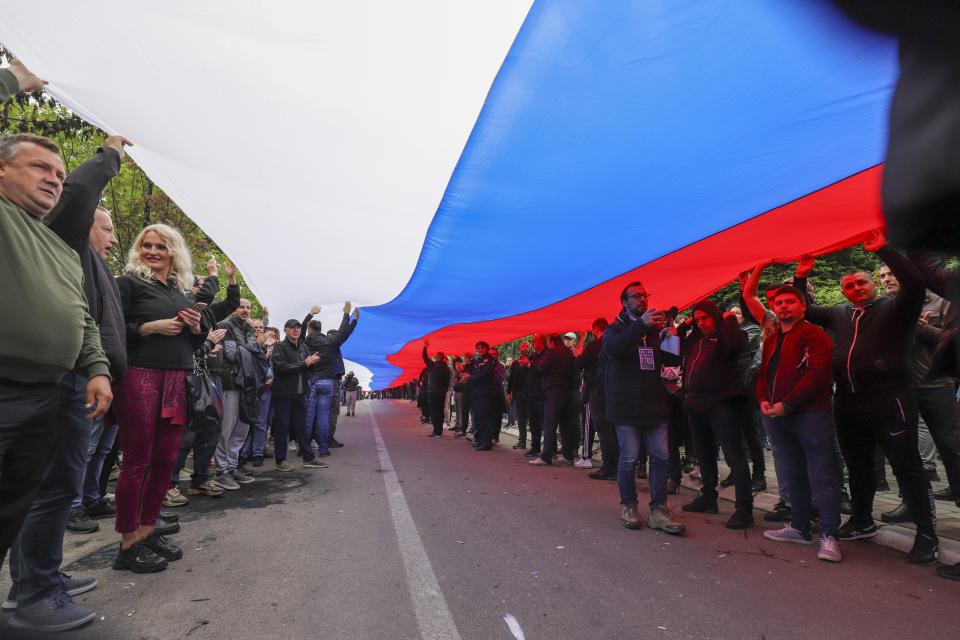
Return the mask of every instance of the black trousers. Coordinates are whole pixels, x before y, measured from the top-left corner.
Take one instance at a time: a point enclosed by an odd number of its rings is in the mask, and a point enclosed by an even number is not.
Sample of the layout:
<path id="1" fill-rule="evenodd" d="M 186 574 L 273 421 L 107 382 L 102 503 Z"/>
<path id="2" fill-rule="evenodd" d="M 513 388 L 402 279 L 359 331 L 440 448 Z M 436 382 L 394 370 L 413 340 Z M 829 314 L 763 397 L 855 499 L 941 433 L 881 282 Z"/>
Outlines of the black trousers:
<path id="1" fill-rule="evenodd" d="M 917 397 L 913 387 L 900 389 L 852 394 L 837 394 L 835 401 L 835 410 L 838 438 L 849 471 L 853 518 L 858 523 L 872 522 L 872 511 L 875 492 L 874 457 L 876 446 L 880 446 L 892 467 L 908 507 L 920 532 L 935 535 L 935 514 L 931 487 L 923 469 L 918 447 L 918 410 Z"/>
<path id="2" fill-rule="evenodd" d="M 573 424 L 571 413 L 572 406 L 570 390 L 565 386 L 551 388 L 545 391 L 544 398 L 543 445 L 541 457 L 544 461 L 551 462 L 553 457 L 557 452 L 557 432 L 560 431 L 560 441 L 563 448 L 562 453 L 567 460 L 574 460 L 576 449 L 574 438 L 570 432 Z"/>
<path id="3" fill-rule="evenodd" d="M 433 428 L 434 435 L 442 435 L 443 422 L 444 418 L 444 406 L 445 392 L 436 393 L 431 391 L 428 395 L 428 403 L 431 421 Z"/>
<path id="4" fill-rule="evenodd" d="M 684 446 L 686 453 L 689 457 L 692 448 L 690 444 L 689 427 L 682 403 L 681 397 L 677 394 L 670 394 L 668 402 L 669 413 L 668 418 L 668 460 L 667 475 L 668 479 L 672 479 L 679 485 L 682 479 L 682 466 L 680 452 L 680 445 Z M 615 462 L 612 469 L 616 469 Z"/>
<path id="5" fill-rule="evenodd" d="M 762 425 L 759 408 L 756 399 L 751 397 L 737 399 L 741 406 L 742 416 L 741 421 L 745 446 L 745 451 L 749 456 L 751 463 L 753 479 L 761 479 L 765 477 L 765 459 L 761 436 Z"/>
<path id="6" fill-rule="evenodd" d="M 482 446 L 492 445 L 492 418 L 493 414 L 492 399 L 488 394 L 475 394 L 472 398 L 472 407 L 474 415 L 474 428 L 476 441 Z"/>
<path id="7" fill-rule="evenodd" d="M 603 475 L 616 476 L 619 456 L 619 444 L 613 423 L 606 418 L 605 411 L 605 399 L 603 395 L 592 391 L 589 396 L 589 410 L 593 427 L 599 438 L 602 456 L 602 463 L 600 471 Z"/>
<path id="8" fill-rule="evenodd" d="M 16 539 L 52 458 L 60 399 L 60 385 L 56 383 L 20 383 L 0 378 L 0 565 Z"/>
<path id="9" fill-rule="evenodd" d="M 687 415 L 693 444 L 699 461 L 703 484 L 701 496 L 717 501 L 718 467 L 717 447 L 721 448 L 735 482 L 736 498 L 736 510 L 752 512 L 753 500 L 749 471 L 742 445 L 742 431 L 740 420 L 742 413 L 740 399 L 728 398 L 713 403 L 706 411 L 699 413 L 688 411 Z"/>
<path id="10" fill-rule="evenodd" d="M 531 450 L 535 452 L 540 452 L 541 448 L 542 430 L 544 414 L 544 398 L 541 396 L 534 396 L 528 395 L 527 401 L 528 411 L 528 419 L 530 428 L 531 446 Z"/>
<path id="11" fill-rule="evenodd" d="M 524 447 L 527 442 L 528 406 L 528 399 L 525 391 L 517 392 L 512 395 L 512 400 L 515 407 L 516 418 L 516 422 L 519 432 L 519 444 Z"/>
<path id="12" fill-rule="evenodd" d="M 457 408 L 457 430 L 465 434 L 468 430 L 470 426 L 470 420 L 472 405 L 472 394 L 468 391 L 459 391 L 454 394 L 459 398 L 460 402 Z"/>
<path id="13" fill-rule="evenodd" d="M 299 444 L 301 452 L 306 456 L 309 451 L 312 459 L 312 449 L 305 432 L 306 409 L 304 397 L 300 395 L 292 398 L 282 398 L 272 397 L 271 402 L 274 408 L 274 415 L 272 425 L 274 440 L 275 463 L 279 463 L 287 459 L 288 437 L 292 436 Z"/>
<path id="14" fill-rule="evenodd" d="M 330 405 L 328 417 L 328 444 L 333 442 L 337 426 L 338 416 L 340 415 L 341 399 L 341 382 L 340 378 L 335 378 L 333 392 Z"/>
<path id="15" fill-rule="evenodd" d="M 428 393 L 425 388 L 422 388 L 420 392 L 419 403 L 421 410 L 421 416 L 422 420 L 427 421 L 429 420 L 429 398 Z"/>
<path id="16" fill-rule="evenodd" d="M 953 390 L 950 386 L 936 388 L 920 388 L 916 389 L 920 414 L 926 423 L 945 467 L 948 483 L 956 498 L 960 501 L 960 420 L 958 420 L 958 408 Z"/>

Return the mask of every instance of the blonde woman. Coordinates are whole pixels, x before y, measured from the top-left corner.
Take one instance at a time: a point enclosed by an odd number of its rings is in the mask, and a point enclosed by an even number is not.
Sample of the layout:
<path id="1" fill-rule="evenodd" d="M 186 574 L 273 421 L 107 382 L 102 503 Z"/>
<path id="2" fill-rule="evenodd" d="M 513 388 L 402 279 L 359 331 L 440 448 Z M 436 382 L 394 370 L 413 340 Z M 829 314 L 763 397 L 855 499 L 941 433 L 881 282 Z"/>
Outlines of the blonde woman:
<path id="1" fill-rule="evenodd" d="M 189 250 L 180 232 L 166 225 L 156 224 L 147 227 L 138 235 L 130 251 L 125 273 L 118 280 L 126 326 L 129 371 L 115 390 L 114 414 L 118 420 L 123 462 L 116 486 L 116 529 L 121 535 L 121 547 L 113 567 L 143 573 L 164 570 L 168 562 L 182 557 L 182 550 L 154 531 L 162 501 L 176 460 L 185 425 L 187 404 L 185 378 L 193 369 L 193 351 L 202 344 L 200 313 L 192 308 L 185 294 L 193 284 L 192 264 Z"/>

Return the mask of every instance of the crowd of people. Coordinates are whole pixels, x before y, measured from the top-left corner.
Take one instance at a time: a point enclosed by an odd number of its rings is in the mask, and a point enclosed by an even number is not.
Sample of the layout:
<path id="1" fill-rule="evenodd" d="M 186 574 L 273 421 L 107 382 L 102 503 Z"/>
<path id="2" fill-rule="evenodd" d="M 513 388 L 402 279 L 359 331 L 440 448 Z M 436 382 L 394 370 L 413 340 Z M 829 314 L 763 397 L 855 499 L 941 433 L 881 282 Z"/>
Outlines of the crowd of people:
<path id="1" fill-rule="evenodd" d="M 218 497 L 256 481 L 255 470 L 271 455 L 279 472 L 295 470 L 287 460 L 290 438 L 305 470 L 326 468 L 330 449 L 343 446 L 335 437 L 342 383 L 349 416 L 353 416 L 360 385 L 351 371 L 346 377 L 340 347 L 356 327 L 359 311 L 346 302 L 339 327 L 324 331 L 315 306 L 303 320 L 288 319 L 281 330 L 270 326 L 266 308 L 262 318 L 251 318 L 251 302 L 241 297 L 233 264 L 222 266 L 228 282 L 224 299 L 218 299 L 220 267 L 211 258 L 206 277 L 195 277 L 190 249 L 179 230 L 164 224 L 149 224 L 134 239 L 123 274 L 116 278 L 105 261 L 117 241 L 110 212 L 99 205 L 105 185 L 119 173 L 128 140 L 118 135 L 107 137 L 95 154 L 66 175 L 58 146 L 50 139 L 30 134 L 0 135 L 0 264 L 10 277 L 4 290 L 13 314 L 11 331 L 0 345 L 0 564 L 7 554 L 12 586 L 1 608 L 13 612 L 9 626 L 23 630 L 64 632 L 92 620 L 96 612 L 72 602 L 72 597 L 97 587 L 94 576 L 72 577 L 61 570 L 65 532 L 89 533 L 99 529 L 98 519 L 113 518 L 120 542 L 112 568 L 142 573 L 161 571 L 184 554 L 167 536 L 181 529 L 174 507 L 185 505 L 192 496 Z M 0 73 L 0 102 L 44 83 L 16 60 Z M 186 495 L 179 489 L 180 474 L 192 452 L 192 471 Z M 113 500 L 107 493 L 107 479 L 119 458 Z"/>
<path id="2" fill-rule="evenodd" d="M 733 530 L 754 527 L 753 494 L 765 489 L 763 442 L 771 446 L 781 501 L 768 518 L 785 524 L 762 534 L 771 541 L 819 545 L 818 559 L 840 562 L 840 542 L 874 538 L 873 502 L 889 460 L 903 503 L 880 518 L 917 526 L 909 563 L 935 564 L 938 552 L 935 499 L 960 502 L 960 424 L 957 413 L 956 318 L 946 299 L 958 276 L 925 255 L 902 256 L 878 232 L 864 244 L 883 261 L 881 295 L 871 273 L 856 269 L 840 279 L 846 305 L 818 306 L 807 278 L 816 265 L 812 256 L 801 259 L 793 279 L 764 288 L 766 306 L 758 295 L 764 264 L 741 276 L 741 304 L 724 312 L 711 300 L 698 301 L 688 317 L 655 309 L 642 282 L 625 286 L 616 319 L 596 318 L 589 333 L 535 335 L 512 361 L 501 362 L 495 349 L 478 340 L 474 351 L 454 359 L 423 346 L 424 371 L 411 385 L 376 395 L 417 399 L 433 438 L 444 437 L 444 424 L 483 453 L 499 443 L 503 414 L 512 415 L 519 430 L 518 447 L 534 466 L 568 465 L 591 470 L 590 478 L 617 482 L 622 526 L 681 534 L 686 528 L 667 505 L 667 495 L 677 493 L 683 468 L 698 465 L 702 489 L 682 510 L 689 513 L 718 513 L 718 483 L 735 487 L 735 508 L 725 525 Z M 0 560 L 10 553 L 11 590 L 3 604 L 15 629 L 60 631 L 82 626 L 96 615 L 70 598 L 97 587 L 95 577 L 71 577 L 60 570 L 65 531 L 93 532 L 102 518 L 113 518 L 120 541 L 113 569 L 156 573 L 184 555 L 167 536 L 181 528 L 175 509 L 195 497 L 217 497 L 256 482 L 256 469 L 272 456 L 277 472 L 293 471 L 287 452 L 297 450 L 305 470 L 328 467 L 342 398 L 351 417 L 362 392 L 356 376 L 345 371 L 340 348 L 356 327 L 359 311 L 346 302 L 339 327 L 324 331 L 315 306 L 305 318 L 271 328 L 267 314 L 253 319 L 251 302 L 241 297 L 234 266 L 225 263 L 226 297 L 217 300 L 221 267 L 211 260 L 205 278 L 195 276 L 190 249 L 178 229 L 151 223 L 134 239 L 122 276 L 114 275 L 105 260 L 116 243 L 110 212 L 99 205 L 104 187 L 118 174 L 128 139 L 110 135 L 93 156 L 67 175 L 56 143 L 39 135 L 0 135 L 0 263 L 5 273 L 10 327 L 0 345 Z M 16 60 L 0 73 L 0 102 L 44 83 Z M 950 488 L 934 493 L 930 485 L 931 465 L 939 452 Z M 637 475 L 650 481 L 646 518 L 640 515 Z M 107 478 L 120 459 L 113 501 L 107 494 Z M 937 569 L 944 578 L 960 580 L 960 564 Z M 198 409 L 216 408 L 215 425 L 197 419 Z M 727 479 L 717 476 L 720 450 L 731 471 Z M 593 471 L 593 439 L 598 439 L 603 463 Z M 192 455 L 189 485 L 181 491 L 181 474 Z"/>
<path id="3" fill-rule="evenodd" d="M 863 246 L 881 260 L 879 290 L 873 273 L 852 269 L 839 283 L 848 304 L 819 307 L 807 278 L 816 264 L 813 256 L 803 256 L 793 277 L 764 288 L 766 306 L 758 294 L 765 263 L 739 276 L 740 302 L 724 312 L 709 298 L 694 304 L 688 316 L 655 310 L 648 304 L 651 295 L 640 281 L 629 284 L 620 295 L 621 311 L 615 319 L 596 318 L 589 333 L 540 334 L 520 343 L 518 358 L 502 361 L 485 341 L 477 341 L 474 352 L 457 357 L 429 353 L 429 340 L 423 344 L 424 367 L 419 378 L 384 395 L 416 400 L 433 437 L 442 437 L 444 425 L 481 451 L 492 451 L 504 420 L 518 427 L 518 448 L 536 467 L 558 464 L 590 469 L 597 438 L 603 462 L 588 477 L 618 482 L 623 527 L 641 529 L 636 477 L 649 479 L 647 527 L 678 535 L 686 529 L 667 505 L 667 494 L 677 494 L 683 470 L 693 471 L 702 484 L 698 496 L 680 508 L 687 513 L 718 513 L 718 485 L 734 487 L 735 507 L 725 526 L 736 530 L 754 526 L 753 494 L 766 490 L 764 448 L 772 450 L 780 500 L 764 519 L 785 525 L 762 533 L 767 540 L 818 545 L 818 559 L 841 562 L 840 542 L 873 538 L 879 531 L 872 515 L 875 491 L 887 488 L 885 461 L 890 461 L 903 503 L 880 517 L 885 523 L 914 523 L 917 531 L 907 561 L 917 564 L 935 564 L 938 552 L 935 499 L 960 503 L 960 423 L 957 410 L 956 359 L 948 352 L 955 329 L 945 291 L 958 277 L 929 256 L 906 256 L 887 245 L 881 232 L 874 232 Z M 937 452 L 942 460 L 950 487 L 933 492 Z M 960 580 L 960 566 L 941 566 L 938 574 Z M 717 476 L 720 451 L 731 471 L 726 479 Z"/>

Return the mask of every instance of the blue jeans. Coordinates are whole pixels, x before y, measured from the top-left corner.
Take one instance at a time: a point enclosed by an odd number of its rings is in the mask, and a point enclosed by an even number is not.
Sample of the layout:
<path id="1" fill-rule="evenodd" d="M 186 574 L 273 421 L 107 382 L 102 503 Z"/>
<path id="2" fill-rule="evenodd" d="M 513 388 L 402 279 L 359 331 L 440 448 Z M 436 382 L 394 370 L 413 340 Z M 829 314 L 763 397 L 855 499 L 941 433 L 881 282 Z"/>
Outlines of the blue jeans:
<path id="1" fill-rule="evenodd" d="M 115 424 L 109 427 L 104 426 L 103 416 L 93 419 L 93 423 L 87 454 L 87 462 L 83 478 L 82 489 L 74 500 L 72 508 L 76 508 L 80 506 L 91 507 L 101 498 L 99 483 L 99 479 L 106 456 L 110 453 L 118 431 L 118 425 Z"/>
<path id="2" fill-rule="evenodd" d="M 17 592 L 17 599 L 20 604 L 29 604 L 48 595 L 61 586 L 59 572 L 62 560 L 62 545 L 67 522 L 74 500 L 82 484 L 92 425 L 90 420 L 84 417 L 90 410 L 85 407 L 87 378 L 74 372 L 68 372 L 60 382 L 61 397 L 52 459 L 18 537 L 11 550 L 10 573 Z"/>
<path id="3" fill-rule="evenodd" d="M 261 402 L 261 412 L 260 417 L 257 423 L 251 427 L 249 434 L 241 451 L 241 455 L 245 458 L 263 457 L 264 450 L 267 436 L 271 395 L 271 389 L 264 390 Z"/>
<path id="4" fill-rule="evenodd" d="M 306 413 L 305 424 L 306 442 L 310 443 L 311 437 L 317 441 L 319 453 L 323 453 L 328 450 L 329 440 L 329 416 L 331 404 L 333 400 L 334 383 L 333 379 L 325 379 L 310 377 L 308 381 L 308 392 L 306 398 Z"/>
<path id="5" fill-rule="evenodd" d="M 620 424 L 615 426 L 619 445 L 619 456 L 617 470 L 617 480 L 622 504 L 636 503 L 638 499 L 637 493 L 635 468 L 642 438 L 645 443 L 649 458 L 649 485 L 651 498 L 649 504 L 650 509 L 665 505 L 667 501 L 666 486 L 667 477 L 668 439 L 667 425 L 663 424 L 647 428 L 631 425 Z"/>
<path id="6" fill-rule="evenodd" d="M 771 444 L 776 443 L 776 449 L 788 484 L 792 513 L 791 526 L 807 534 L 810 530 L 811 496 L 810 484 L 813 483 L 819 497 L 822 535 L 835 537 L 840 521 L 841 474 L 835 455 L 836 435 L 832 411 L 826 411 L 793 413 L 779 418 L 762 417 Z"/>

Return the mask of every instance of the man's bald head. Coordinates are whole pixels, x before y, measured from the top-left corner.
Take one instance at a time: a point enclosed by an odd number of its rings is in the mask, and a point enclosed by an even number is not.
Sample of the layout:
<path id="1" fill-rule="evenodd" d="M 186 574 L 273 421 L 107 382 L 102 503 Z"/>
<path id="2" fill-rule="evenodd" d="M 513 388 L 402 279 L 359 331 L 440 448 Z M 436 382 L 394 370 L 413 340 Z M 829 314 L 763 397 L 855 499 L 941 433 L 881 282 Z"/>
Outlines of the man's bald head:
<path id="1" fill-rule="evenodd" d="M 89 241 L 94 250 L 106 260 L 110 251 L 118 242 L 114 232 L 114 227 L 110 213 L 105 208 L 97 206 L 95 213 L 93 225 L 90 230 Z"/>

